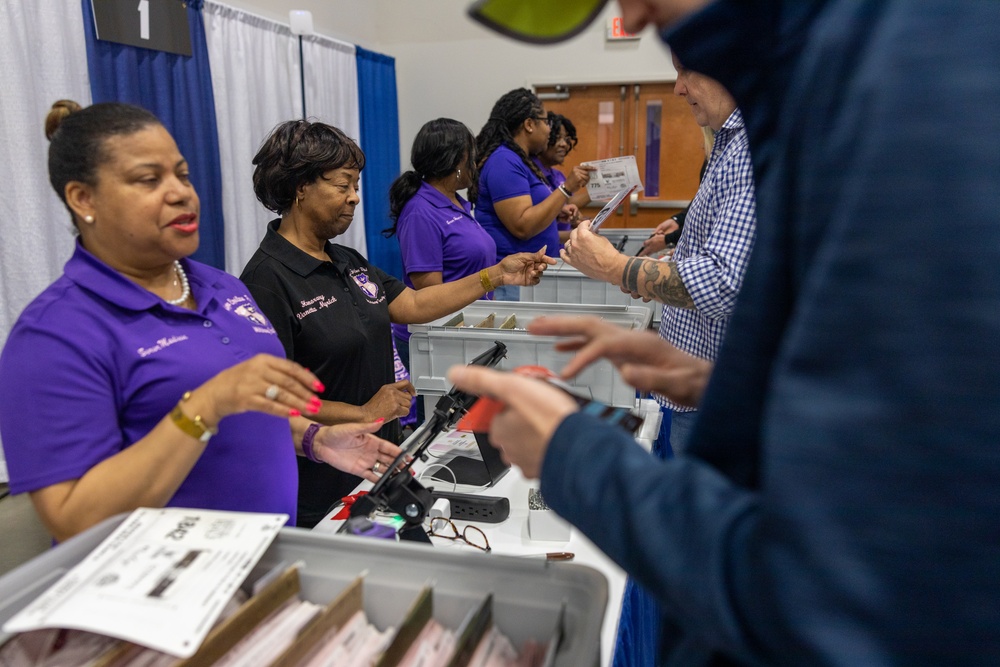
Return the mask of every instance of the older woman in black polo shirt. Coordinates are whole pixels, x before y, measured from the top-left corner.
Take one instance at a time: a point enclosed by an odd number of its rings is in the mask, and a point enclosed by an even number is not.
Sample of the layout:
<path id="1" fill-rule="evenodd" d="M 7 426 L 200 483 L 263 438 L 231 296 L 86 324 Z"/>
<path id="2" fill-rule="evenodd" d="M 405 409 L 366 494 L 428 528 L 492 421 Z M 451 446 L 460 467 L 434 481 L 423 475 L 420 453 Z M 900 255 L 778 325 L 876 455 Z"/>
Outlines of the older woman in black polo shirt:
<path id="1" fill-rule="evenodd" d="M 378 435 L 398 443 L 401 437 L 398 418 L 408 413 L 413 387 L 407 382 L 395 382 L 390 321 L 402 324 L 428 322 L 460 309 L 500 285 L 528 285 L 537 283 L 547 264 L 555 263 L 540 252 L 515 254 L 473 276 L 416 291 L 371 264 L 355 250 L 328 241 L 349 229 L 359 199 L 358 182 L 366 158 L 358 145 L 336 128 L 322 123 L 299 120 L 282 123 L 269 136 L 254 159 L 254 191 L 264 206 L 282 216 L 269 224 L 261 245 L 240 276 L 278 333 L 288 357 L 312 370 L 325 386 L 320 413 L 311 417 L 324 424 L 382 419 L 387 423 Z M 349 493 L 361 479 L 299 458 L 298 526 L 314 526 L 344 494 Z"/>

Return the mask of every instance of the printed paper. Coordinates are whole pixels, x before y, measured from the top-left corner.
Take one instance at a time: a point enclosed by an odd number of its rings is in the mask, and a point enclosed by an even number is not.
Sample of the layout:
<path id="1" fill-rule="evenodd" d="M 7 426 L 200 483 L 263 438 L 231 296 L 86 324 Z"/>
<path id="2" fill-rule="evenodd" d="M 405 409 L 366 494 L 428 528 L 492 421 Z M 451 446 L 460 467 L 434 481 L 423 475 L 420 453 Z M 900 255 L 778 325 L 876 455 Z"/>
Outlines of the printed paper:
<path id="1" fill-rule="evenodd" d="M 635 156 L 625 156 L 581 163 L 597 168 L 592 173 L 587 187 L 588 193 L 592 201 L 598 201 L 609 200 L 621 191 L 636 185 L 635 192 L 641 192 L 643 188 L 637 166 Z"/>
<path id="2" fill-rule="evenodd" d="M 228 602 L 288 519 L 285 514 L 261 514 L 170 508 L 142 509 L 134 511 L 103 543 L 48 590 L 4 625 L 4 632 L 20 632 L 44 628 L 79 629 L 119 638 L 180 657 L 190 657 L 197 649 Z"/>

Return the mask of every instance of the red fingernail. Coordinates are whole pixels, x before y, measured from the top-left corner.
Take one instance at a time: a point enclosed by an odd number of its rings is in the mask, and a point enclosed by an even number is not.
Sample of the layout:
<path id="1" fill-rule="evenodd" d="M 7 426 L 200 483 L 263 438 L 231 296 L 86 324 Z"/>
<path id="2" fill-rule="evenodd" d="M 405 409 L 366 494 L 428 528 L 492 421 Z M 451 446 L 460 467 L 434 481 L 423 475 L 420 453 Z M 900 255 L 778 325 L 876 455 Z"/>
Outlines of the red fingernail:
<path id="1" fill-rule="evenodd" d="M 309 404 L 312 405 L 320 406 L 322 404 L 321 400 L 317 397 L 316 398 L 315 396 L 310 398 Z"/>
<path id="2" fill-rule="evenodd" d="M 317 404 L 311 404 L 308 408 L 309 412 L 313 414 L 315 414 L 319 412 L 321 407 Z"/>
<path id="3" fill-rule="evenodd" d="M 384 418 L 380 418 L 374 421 L 377 423 L 381 423 L 385 421 Z"/>
<path id="4" fill-rule="evenodd" d="M 290 409 L 289 412 L 289 416 L 292 417 L 297 417 L 301 416 L 301 412 L 299 410 L 295 409 Z"/>
<path id="5" fill-rule="evenodd" d="M 315 391 L 320 392 L 326 391 L 325 390 L 325 385 L 321 382 L 318 380 L 314 382 L 313 386 Z"/>

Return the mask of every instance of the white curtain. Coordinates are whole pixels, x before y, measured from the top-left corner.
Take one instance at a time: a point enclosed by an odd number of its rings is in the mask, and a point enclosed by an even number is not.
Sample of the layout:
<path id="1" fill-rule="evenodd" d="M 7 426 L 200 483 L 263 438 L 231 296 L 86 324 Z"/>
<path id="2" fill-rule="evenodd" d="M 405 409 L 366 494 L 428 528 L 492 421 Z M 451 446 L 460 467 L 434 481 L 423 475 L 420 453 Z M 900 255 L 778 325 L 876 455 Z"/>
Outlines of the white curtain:
<path id="1" fill-rule="evenodd" d="M 277 124 L 301 116 L 301 96 L 298 42 L 291 34 L 288 26 L 215 2 L 205 1 L 204 18 L 216 109 L 223 188 L 223 208 L 225 223 L 226 271 L 238 276 L 257 248 L 264 234 L 267 222 L 276 216 L 257 201 L 252 188 L 253 158 L 264 139 Z"/>
<path id="2" fill-rule="evenodd" d="M 303 38 L 303 57 L 305 64 L 306 113 L 309 119 L 318 120 L 337 127 L 360 145 L 360 125 L 359 98 L 355 46 L 316 35 Z M 347 232 L 336 239 L 337 243 L 355 248 L 363 255 L 367 256 L 363 207 L 360 202 L 356 209 L 353 223 Z M 360 187 L 364 187 L 363 175 Z"/>
<path id="3" fill-rule="evenodd" d="M 80 0 L 41 0 L 26 2 L 3 0 L 0 4 L 0 71 L 4 91 L 0 99 L 0 180 L 5 185 L 0 190 L 0 301 L 0 347 L 4 343 L 18 315 L 31 300 L 62 273 L 62 267 L 72 254 L 74 239 L 69 214 L 49 184 L 47 165 L 48 142 L 43 134 L 44 120 L 53 102 L 60 99 L 72 99 L 87 107 L 91 100 Z M 5 462 L 0 448 L 0 482 L 8 481 Z"/>

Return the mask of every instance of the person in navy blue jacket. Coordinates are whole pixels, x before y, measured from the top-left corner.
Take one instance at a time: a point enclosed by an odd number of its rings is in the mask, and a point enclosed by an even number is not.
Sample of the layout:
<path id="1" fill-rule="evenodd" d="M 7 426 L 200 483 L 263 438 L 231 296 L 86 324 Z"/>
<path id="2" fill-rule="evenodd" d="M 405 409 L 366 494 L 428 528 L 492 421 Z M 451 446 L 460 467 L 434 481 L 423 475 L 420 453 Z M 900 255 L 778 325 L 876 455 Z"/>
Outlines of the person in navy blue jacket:
<path id="1" fill-rule="evenodd" d="M 503 398 L 511 406 L 496 419 L 490 436 L 528 476 L 539 476 L 545 500 L 658 596 L 665 610 L 662 664 L 1000 665 L 1000 335 L 1000 154 L 989 139 L 1000 132 L 1000 3 L 990 1 L 914 0 L 719 0 L 672 23 L 693 2 L 620 0 L 627 30 L 634 32 L 652 20 L 682 62 L 724 83 L 745 113 L 758 192 L 758 237 L 745 282 L 714 372 L 646 334 L 616 334 L 597 322 L 536 322 L 534 333 L 576 333 L 580 356 L 568 373 L 595 356 L 609 356 L 631 381 L 700 403 L 688 457 L 654 462 L 625 434 L 582 413 L 559 390 L 528 379 L 475 369 L 455 369 L 451 376 L 462 389 Z"/>

